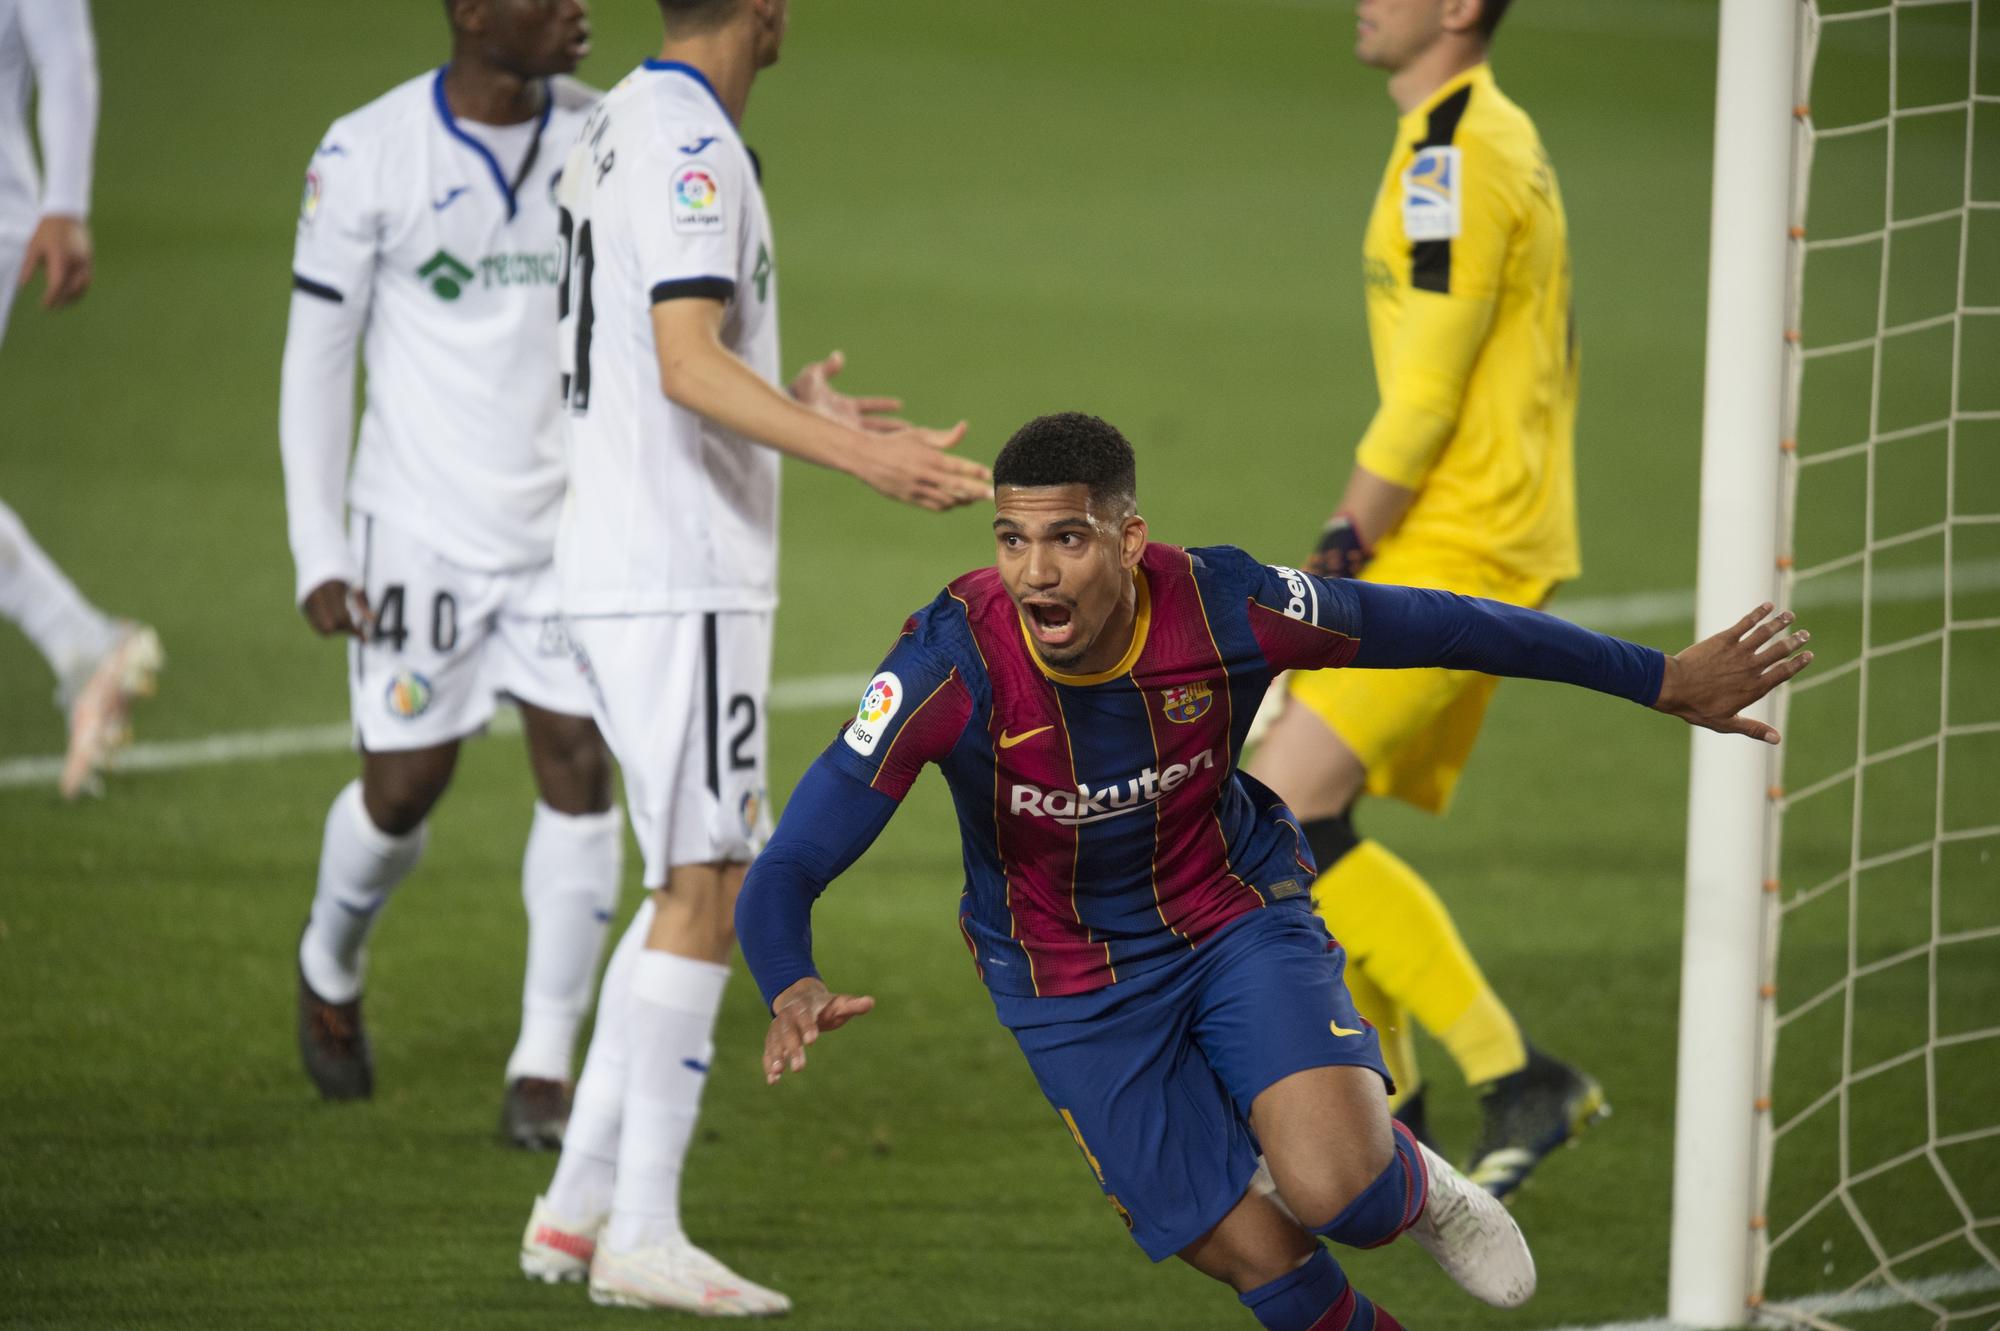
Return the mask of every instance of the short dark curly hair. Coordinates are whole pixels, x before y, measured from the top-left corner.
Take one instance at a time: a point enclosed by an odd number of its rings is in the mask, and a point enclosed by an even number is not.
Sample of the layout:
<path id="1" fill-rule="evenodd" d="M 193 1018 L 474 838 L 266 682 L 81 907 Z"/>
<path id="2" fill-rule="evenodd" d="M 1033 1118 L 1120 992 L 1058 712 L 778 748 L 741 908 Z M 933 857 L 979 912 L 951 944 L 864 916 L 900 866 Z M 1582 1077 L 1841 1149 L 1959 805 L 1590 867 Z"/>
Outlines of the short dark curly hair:
<path id="1" fill-rule="evenodd" d="M 1079 484 L 1087 486 L 1092 500 L 1106 505 L 1136 505 L 1136 463 L 1133 447 L 1118 429 L 1096 416 L 1075 411 L 1039 416 L 1024 425 L 1004 445 L 993 466 L 994 484 L 1033 487 Z"/>
<path id="2" fill-rule="evenodd" d="M 1490 43 L 1509 5 L 1512 0 L 1483 0 L 1480 15 L 1477 21 L 1481 36 Z"/>

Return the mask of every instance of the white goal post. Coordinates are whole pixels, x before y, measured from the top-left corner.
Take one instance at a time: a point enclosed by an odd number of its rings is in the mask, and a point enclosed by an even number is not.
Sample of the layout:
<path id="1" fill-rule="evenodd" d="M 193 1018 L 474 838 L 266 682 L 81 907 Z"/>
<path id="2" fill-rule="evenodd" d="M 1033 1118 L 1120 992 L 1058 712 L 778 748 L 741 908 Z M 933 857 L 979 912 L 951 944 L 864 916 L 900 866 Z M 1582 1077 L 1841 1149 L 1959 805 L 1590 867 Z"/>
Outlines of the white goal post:
<path id="1" fill-rule="evenodd" d="M 1719 42 L 1701 476 L 1696 638 L 1724 628 L 1775 590 L 1792 176 L 1796 0 L 1722 0 Z M 1767 853 L 1766 793 L 1771 783 L 1768 746 L 1697 729 L 1692 741 L 1668 1313 L 1674 1320 L 1703 1328 L 1742 1324 L 1750 1285 L 1749 1227 L 1754 1207 L 1758 984 Z"/>
<path id="2" fill-rule="evenodd" d="M 2000 0 L 1721 0 L 1701 485 L 1697 635 L 1717 632 L 1761 600 L 1809 609 L 1820 662 L 1765 707 L 1787 737 L 1781 751 L 1699 731 L 1693 740 L 1688 823 L 1669 1312 L 1678 1326 L 2000 1328 L 2000 808 L 2000 354 Z"/>

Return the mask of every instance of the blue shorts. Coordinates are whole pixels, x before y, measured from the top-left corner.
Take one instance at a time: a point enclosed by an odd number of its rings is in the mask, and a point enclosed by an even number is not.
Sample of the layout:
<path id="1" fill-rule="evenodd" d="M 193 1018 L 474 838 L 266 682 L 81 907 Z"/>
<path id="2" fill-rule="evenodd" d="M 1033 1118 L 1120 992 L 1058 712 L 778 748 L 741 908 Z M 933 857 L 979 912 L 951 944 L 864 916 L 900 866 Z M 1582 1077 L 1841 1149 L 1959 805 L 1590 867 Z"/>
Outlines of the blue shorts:
<path id="1" fill-rule="evenodd" d="M 995 1000 L 1049 1101 L 1062 1117 L 1110 1202 L 1154 1262 L 1176 1254 L 1217 1225 L 1241 1200 L 1257 1167 L 1259 1151 L 1248 1121 L 1256 1095 L 1291 1074 L 1318 1066 L 1352 1065 L 1370 1068 L 1389 1081 L 1376 1032 L 1359 1017 L 1343 981 L 1345 955 L 1303 899 L 1249 912 L 1181 959 L 1090 994 L 1060 998 Z"/>

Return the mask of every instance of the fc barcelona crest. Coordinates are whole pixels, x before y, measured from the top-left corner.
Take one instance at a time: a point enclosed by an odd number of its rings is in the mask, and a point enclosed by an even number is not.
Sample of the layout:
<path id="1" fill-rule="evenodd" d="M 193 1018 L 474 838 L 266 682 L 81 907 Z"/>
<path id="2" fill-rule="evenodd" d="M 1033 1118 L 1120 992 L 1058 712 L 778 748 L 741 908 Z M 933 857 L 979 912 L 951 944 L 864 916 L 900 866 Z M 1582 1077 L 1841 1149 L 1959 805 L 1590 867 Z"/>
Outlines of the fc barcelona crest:
<path id="1" fill-rule="evenodd" d="M 1175 723 L 1186 724 L 1196 721 L 1206 713 L 1213 701 L 1212 689 L 1208 682 L 1198 682 L 1169 688 L 1162 691 L 1163 710 L 1167 719 Z"/>

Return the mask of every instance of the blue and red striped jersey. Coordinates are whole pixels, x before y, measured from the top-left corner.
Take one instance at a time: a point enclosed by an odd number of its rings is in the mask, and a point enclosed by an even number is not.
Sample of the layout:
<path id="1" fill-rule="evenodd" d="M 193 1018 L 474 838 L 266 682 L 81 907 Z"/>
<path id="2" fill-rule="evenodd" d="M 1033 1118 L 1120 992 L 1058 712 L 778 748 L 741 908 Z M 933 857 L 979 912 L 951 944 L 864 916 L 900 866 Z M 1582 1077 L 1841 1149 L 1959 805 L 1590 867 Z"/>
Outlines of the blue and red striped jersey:
<path id="1" fill-rule="evenodd" d="M 1186 953 L 1241 914 L 1308 891 L 1314 869 L 1296 821 L 1272 792 L 1237 770 L 1237 758 L 1271 677 L 1282 669 L 1344 666 L 1356 652 L 1351 604 L 1298 571 L 1267 566 L 1231 546 L 1191 549 L 1151 543 L 1139 563 L 1134 639 L 1123 661 L 1099 675 L 1063 675 L 1040 662 L 997 572 L 986 568 L 960 577 L 906 625 L 826 759 L 889 797 L 902 799 L 926 763 L 937 763 L 949 784 L 962 833 L 965 876 L 959 919 L 982 978 L 997 995 L 1048 996 L 1088 993 Z"/>

